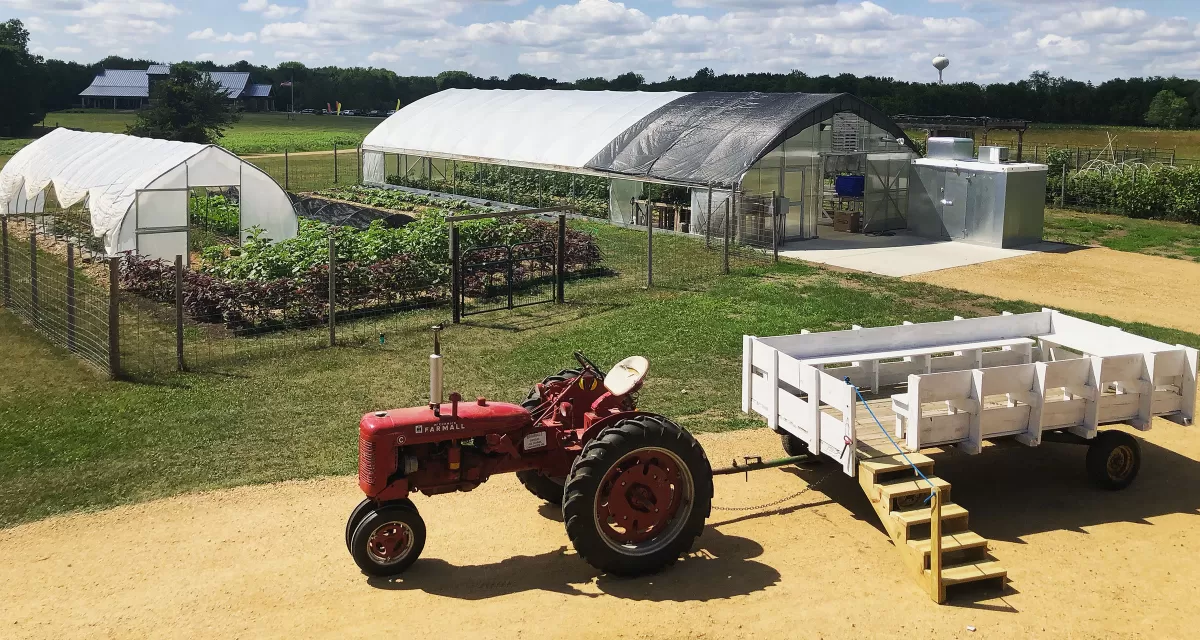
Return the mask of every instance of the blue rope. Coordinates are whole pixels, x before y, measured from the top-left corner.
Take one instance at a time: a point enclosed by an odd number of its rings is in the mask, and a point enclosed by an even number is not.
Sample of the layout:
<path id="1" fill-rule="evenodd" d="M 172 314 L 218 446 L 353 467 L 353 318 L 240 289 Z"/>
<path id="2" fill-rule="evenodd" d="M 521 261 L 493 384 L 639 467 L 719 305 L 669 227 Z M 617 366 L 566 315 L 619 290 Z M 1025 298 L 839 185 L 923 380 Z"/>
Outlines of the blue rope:
<path id="1" fill-rule="evenodd" d="M 936 487 L 932 483 L 908 457 L 904 451 L 896 442 L 882 425 L 857 387 L 852 384 L 849 377 L 844 377 L 845 382 L 853 388 L 857 396 L 864 406 L 881 431 L 896 449 L 904 460 L 911 466 L 917 475 L 928 483 L 932 490 L 930 495 L 924 500 L 925 505 L 932 499 L 933 495 L 932 491 L 936 491 Z"/>

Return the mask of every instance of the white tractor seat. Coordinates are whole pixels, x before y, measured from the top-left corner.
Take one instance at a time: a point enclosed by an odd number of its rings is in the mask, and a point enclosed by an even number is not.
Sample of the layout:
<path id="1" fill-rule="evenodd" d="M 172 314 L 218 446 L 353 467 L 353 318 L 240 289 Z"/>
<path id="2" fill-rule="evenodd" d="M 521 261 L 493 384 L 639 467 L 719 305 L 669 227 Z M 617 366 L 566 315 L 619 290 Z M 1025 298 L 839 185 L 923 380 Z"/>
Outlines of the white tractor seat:
<path id="1" fill-rule="evenodd" d="M 623 396 L 637 387 L 648 373 L 649 363 L 645 357 L 639 356 L 633 356 L 625 359 L 616 364 L 606 376 L 604 383 L 606 389 L 615 396 Z"/>

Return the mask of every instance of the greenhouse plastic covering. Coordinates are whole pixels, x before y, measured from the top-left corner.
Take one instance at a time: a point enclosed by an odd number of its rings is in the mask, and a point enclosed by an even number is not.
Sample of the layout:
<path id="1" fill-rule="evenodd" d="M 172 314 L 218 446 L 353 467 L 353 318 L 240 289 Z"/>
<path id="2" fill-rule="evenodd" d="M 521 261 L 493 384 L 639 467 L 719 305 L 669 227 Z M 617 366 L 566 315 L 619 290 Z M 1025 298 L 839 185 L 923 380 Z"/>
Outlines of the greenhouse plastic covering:
<path id="1" fill-rule="evenodd" d="M 42 191 L 52 185 L 59 205 L 64 209 L 86 200 L 94 235 L 104 238 L 109 253 L 136 248 L 136 221 L 126 225 L 127 216 L 132 221 L 140 190 L 146 200 L 150 191 L 162 190 L 180 192 L 199 186 L 234 186 L 241 190 L 243 230 L 257 225 L 267 230 L 267 237 L 278 240 L 294 236 L 296 229 L 295 215 L 288 195 L 265 173 L 220 147 L 107 133 L 81 132 L 60 128 L 30 143 L 10 159 L 0 171 L 0 214 L 40 213 Z M 143 208 L 142 217 L 147 219 L 157 212 Z M 182 224 L 186 225 L 186 202 L 182 214 Z M 24 210 L 33 202 L 37 210 Z"/>
<path id="2" fill-rule="evenodd" d="M 903 132 L 880 112 L 851 94 L 681 92 L 539 91 L 466 90 L 452 89 L 426 97 L 398 111 L 368 135 L 363 145 L 366 150 L 618 176 L 693 186 L 734 187 L 754 163 L 785 139 L 840 112 L 853 112 L 897 138 L 904 138 Z"/>

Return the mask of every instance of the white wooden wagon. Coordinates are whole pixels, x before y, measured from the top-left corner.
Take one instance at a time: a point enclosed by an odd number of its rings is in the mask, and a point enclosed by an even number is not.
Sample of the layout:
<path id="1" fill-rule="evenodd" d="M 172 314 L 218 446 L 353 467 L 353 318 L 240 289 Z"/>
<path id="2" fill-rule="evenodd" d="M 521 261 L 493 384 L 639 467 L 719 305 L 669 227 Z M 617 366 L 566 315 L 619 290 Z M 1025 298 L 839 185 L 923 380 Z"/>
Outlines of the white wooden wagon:
<path id="1" fill-rule="evenodd" d="M 967 528 L 967 511 L 950 499 L 950 484 L 932 474 L 933 461 L 920 453 L 924 449 L 953 446 L 970 455 L 982 452 L 984 441 L 1012 440 L 1031 447 L 1050 440 L 1088 444 L 1087 471 L 1094 482 L 1109 489 L 1124 488 L 1135 478 L 1141 463 L 1137 440 L 1120 430 L 1099 430 L 1102 425 L 1123 423 L 1147 431 L 1156 415 L 1189 425 L 1196 414 L 1197 350 L 1183 345 L 1170 345 L 1047 309 L 1039 312 L 926 323 L 769 337 L 744 336 L 742 410 L 762 415 L 770 427 L 781 434 L 788 453 L 815 452 L 838 461 L 845 473 L 858 479 L 917 581 L 941 603 L 949 586 L 986 580 L 1004 581 L 1007 572 L 987 554 L 987 541 Z"/>

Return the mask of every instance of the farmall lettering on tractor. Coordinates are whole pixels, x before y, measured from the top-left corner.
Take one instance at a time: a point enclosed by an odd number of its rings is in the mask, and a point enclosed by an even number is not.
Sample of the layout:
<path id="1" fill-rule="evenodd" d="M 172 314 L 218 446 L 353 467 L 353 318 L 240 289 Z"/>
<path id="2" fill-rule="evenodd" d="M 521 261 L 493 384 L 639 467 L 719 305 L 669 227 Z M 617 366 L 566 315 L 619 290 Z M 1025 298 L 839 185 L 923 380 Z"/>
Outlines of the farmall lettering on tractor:
<path id="1" fill-rule="evenodd" d="M 365 414 L 359 427 L 359 485 L 367 497 L 352 511 L 346 526 L 346 544 L 357 565 L 370 576 L 391 576 L 405 571 L 419 556 L 425 544 L 426 527 L 409 495 L 416 491 L 428 495 L 473 490 L 494 474 L 514 472 L 531 493 L 562 508 L 567 534 L 578 554 L 597 569 L 614 575 L 631 576 L 655 572 L 669 565 L 690 549 L 709 515 L 713 490 L 712 469 L 703 449 L 689 432 L 666 417 L 637 409 L 634 395 L 642 386 L 650 364 L 640 356 L 623 359 L 606 375 L 579 350 L 574 355 L 581 368 L 563 370 L 536 385 L 520 405 L 482 399 L 465 401 L 455 392 L 444 403 L 438 327 L 434 327 L 434 354 L 430 356 L 431 398 L 428 405 Z"/>

